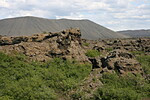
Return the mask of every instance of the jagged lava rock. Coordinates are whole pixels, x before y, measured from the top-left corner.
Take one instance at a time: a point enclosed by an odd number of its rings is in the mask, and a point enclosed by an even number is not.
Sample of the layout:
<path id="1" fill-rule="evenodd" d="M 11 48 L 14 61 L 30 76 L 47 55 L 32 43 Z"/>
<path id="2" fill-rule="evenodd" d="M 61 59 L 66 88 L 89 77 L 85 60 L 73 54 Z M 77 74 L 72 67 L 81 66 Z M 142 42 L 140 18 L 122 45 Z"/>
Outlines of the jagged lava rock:
<path id="1" fill-rule="evenodd" d="M 84 50 L 81 46 L 81 33 L 79 29 L 77 28 L 73 29 L 70 29 L 64 30 L 60 32 L 52 33 L 51 32 L 47 33 L 40 34 L 36 34 L 32 36 L 20 37 L 1 37 L 0 40 L 0 51 L 3 51 L 7 53 L 13 53 L 14 51 L 23 53 L 24 54 L 32 59 L 40 61 L 45 61 L 52 58 L 59 57 L 63 58 L 64 59 L 75 59 L 82 62 L 86 61 L 87 63 L 88 59 L 85 55 L 85 51 Z"/>
<path id="2" fill-rule="evenodd" d="M 106 58 L 102 58 L 101 60 L 102 62 L 102 66 L 105 72 L 107 68 L 108 72 L 109 70 L 113 70 L 118 72 L 123 75 L 128 74 L 129 72 L 133 74 L 136 74 L 141 73 L 142 75 L 143 71 L 142 68 L 140 64 L 133 55 L 128 52 L 124 50 L 115 50 L 111 52 L 107 55 L 107 57 Z"/>

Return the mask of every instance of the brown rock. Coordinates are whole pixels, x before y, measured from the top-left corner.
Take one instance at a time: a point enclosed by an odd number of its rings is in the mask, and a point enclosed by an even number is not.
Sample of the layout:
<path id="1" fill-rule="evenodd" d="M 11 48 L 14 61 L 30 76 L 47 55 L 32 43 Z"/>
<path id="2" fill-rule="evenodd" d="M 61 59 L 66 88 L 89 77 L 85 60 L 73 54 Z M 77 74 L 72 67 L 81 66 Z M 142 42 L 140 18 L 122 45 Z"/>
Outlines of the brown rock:
<path id="1" fill-rule="evenodd" d="M 74 59 L 82 62 L 87 61 L 88 61 L 88 59 L 85 55 L 85 51 L 80 44 L 81 42 L 81 34 L 79 29 L 68 29 L 61 32 L 53 33 L 48 33 L 36 34 L 32 36 L 24 37 L 1 37 L 0 40 L 0 45 L 4 45 L 0 48 L 0 51 L 4 51 L 8 53 L 10 53 L 15 52 L 13 51 L 19 52 L 24 54 L 32 59 L 40 61 L 45 61 L 49 59 L 49 58 L 60 57 L 66 59 Z"/>
<path id="2" fill-rule="evenodd" d="M 100 68 L 102 64 L 101 61 L 100 57 L 90 57 L 89 60 L 91 61 L 92 65 L 92 69 L 99 68 Z"/>
<path id="3" fill-rule="evenodd" d="M 136 60 L 134 56 L 126 51 L 122 50 L 116 50 L 111 52 L 106 56 L 108 57 L 104 58 L 101 59 L 102 63 L 102 67 L 105 68 L 110 69 L 108 70 L 113 70 L 117 71 L 121 74 L 128 74 L 126 73 L 130 72 L 135 74 L 140 73 L 142 74 L 143 73 L 140 63 Z"/>

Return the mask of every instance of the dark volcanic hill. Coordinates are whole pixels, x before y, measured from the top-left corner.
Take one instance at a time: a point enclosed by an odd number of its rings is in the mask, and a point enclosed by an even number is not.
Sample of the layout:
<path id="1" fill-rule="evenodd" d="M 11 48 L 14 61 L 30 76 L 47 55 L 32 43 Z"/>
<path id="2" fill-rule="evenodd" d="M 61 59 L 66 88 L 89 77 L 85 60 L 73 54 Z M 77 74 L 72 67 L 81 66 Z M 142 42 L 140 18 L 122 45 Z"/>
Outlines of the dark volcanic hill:
<path id="1" fill-rule="evenodd" d="M 36 33 L 49 32 L 56 32 L 61 31 L 65 29 L 71 28 L 80 28 L 82 34 L 82 38 L 85 39 L 97 39 L 102 38 L 100 39 L 111 38 L 124 38 L 128 37 L 121 34 L 115 32 L 104 27 L 89 20 L 78 20 L 60 19 L 49 19 L 34 17 L 26 16 L 28 17 L 22 17 L 12 18 L 0 20 L 0 35 L 13 36 L 28 36 Z"/>
<path id="2" fill-rule="evenodd" d="M 118 31 L 118 32 L 124 35 L 127 35 L 131 37 L 150 37 L 150 29 L 148 30 L 132 30 Z"/>

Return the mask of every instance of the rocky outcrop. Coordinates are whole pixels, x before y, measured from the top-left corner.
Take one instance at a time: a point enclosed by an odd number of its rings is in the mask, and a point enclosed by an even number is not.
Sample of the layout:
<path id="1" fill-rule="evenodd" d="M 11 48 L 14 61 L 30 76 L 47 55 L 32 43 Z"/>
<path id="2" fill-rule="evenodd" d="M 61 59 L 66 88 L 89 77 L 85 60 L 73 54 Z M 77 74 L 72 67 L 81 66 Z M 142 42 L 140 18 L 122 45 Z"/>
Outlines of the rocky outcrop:
<path id="1" fill-rule="evenodd" d="M 100 57 L 89 57 L 89 59 L 92 64 L 92 69 L 99 68 L 101 68 L 102 65 Z"/>
<path id="2" fill-rule="evenodd" d="M 93 69 L 97 69 L 98 68 L 102 69 L 101 73 L 106 72 L 113 72 L 115 71 L 123 75 L 128 73 L 129 72 L 133 73 L 134 74 L 138 73 L 142 73 L 142 68 L 140 67 L 140 63 L 136 61 L 135 57 L 127 51 L 140 51 L 149 52 L 150 50 L 150 39 L 144 38 L 146 39 L 133 39 L 115 40 L 117 39 L 95 41 L 89 40 L 82 40 L 81 37 L 81 33 L 79 29 L 75 28 L 76 29 L 69 29 L 54 33 L 49 32 L 49 33 L 36 34 L 32 36 L 11 37 L 1 36 L 0 37 L 0 51 L 4 51 L 4 52 L 13 54 L 15 52 L 23 53 L 24 54 L 30 58 L 34 60 L 42 61 L 46 61 L 53 58 L 60 57 L 58 58 L 69 59 L 74 59 L 81 62 L 89 62 L 93 65 Z M 99 51 L 103 55 L 96 57 L 87 57 L 85 54 L 87 50 L 89 50 L 90 49 Z M 89 45 L 83 45 L 83 43 L 87 43 Z"/>
<path id="3" fill-rule="evenodd" d="M 123 39 L 121 40 L 117 39 L 119 40 L 114 39 L 110 40 L 106 40 L 100 41 L 104 43 L 105 47 L 112 47 L 114 49 L 123 49 L 129 51 L 144 51 L 142 52 L 149 53 L 150 51 L 150 38 L 136 38 L 132 39 Z"/>
<path id="4" fill-rule="evenodd" d="M 45 61 L 48 59 L 54 58 L 56 57 L 60 57 L 64 59 L 75 59 L 79 61 L 88 61 L 88 59 L 85 55 L 85 51 L 84 50 L 81 46 L 81 34 L 79 29 L 75 28 L 76 29 L 70 29 L 64 30 L 60 32 L 54 33 L 48 32 L 50 33 L 36 34 L 32 36 L 20 37 L 5 37 L 5 36 L 0 38 L 0 51 L 3 51 L 7 53 L 11 53 L 15 51 L 18 52 L 20 52 L 24 54 L 32 59 L 40 61 Z"/>
<path id="5" fill-rule="evenodd" d="M 51 33 L 36 34 L 35 34 L 31 36 L 25 36 L 15 37 L 11 37 L 1 36 L 0 39 L 0 46 L 7 45 L 11 45 L 18 44 L 22 42 L 43 42 L 41 41 L 57 36 L 61 34 L 59 33 L 53 33 L 49 32 Z"/>
<path id="6" fill-rule="evenodd" d="M 142 68 L 139 62 L 135 59 L 134 55 L 133 55 L 126 51 L 122 50 L 115 50 L 111 52 L 107 55 L 107 57 L 101 59 L 102 63 L 102 68 L 103 68 L 102 72 L 106 72 L 109 71 L 107 72 L 115 71 L 123 75 L 128 74 L 129 72 L 133 74 L 141 74 L 143 73 Z"/>

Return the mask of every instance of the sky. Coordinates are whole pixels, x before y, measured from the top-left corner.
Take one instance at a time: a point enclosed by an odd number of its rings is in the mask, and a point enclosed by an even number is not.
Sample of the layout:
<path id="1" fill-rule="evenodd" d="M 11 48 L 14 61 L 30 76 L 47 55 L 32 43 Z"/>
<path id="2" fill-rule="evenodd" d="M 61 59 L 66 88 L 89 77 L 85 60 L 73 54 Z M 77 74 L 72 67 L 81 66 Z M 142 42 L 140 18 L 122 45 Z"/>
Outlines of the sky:
<path id="1" fill-rule="evenodd" d="M 99 24 L 115 31 L 122 30 L 146 29 L 150 29 L 150 0 L 0 0 L 0 19 L 1 19 L 24 16 L 31 16 L 42 17 L 52 19 L 59 19 L 63 18 L 72 19 L 88 19 L 95 22 Z"/>

